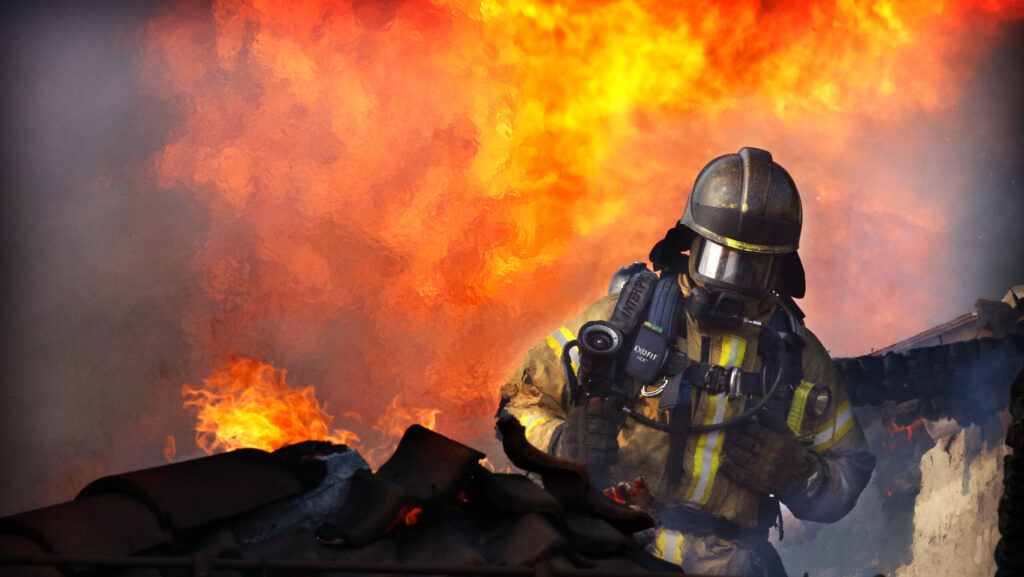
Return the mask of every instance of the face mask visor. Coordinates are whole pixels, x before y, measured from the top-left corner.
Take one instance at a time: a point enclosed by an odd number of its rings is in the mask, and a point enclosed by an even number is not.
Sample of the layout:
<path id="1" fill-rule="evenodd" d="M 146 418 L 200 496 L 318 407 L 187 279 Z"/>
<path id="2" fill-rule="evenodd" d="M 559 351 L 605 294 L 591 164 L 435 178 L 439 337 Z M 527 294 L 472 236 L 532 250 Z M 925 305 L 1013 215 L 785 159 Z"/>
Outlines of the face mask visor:
<path id="1" fill-rule="evenodd" d="M 707 284 L 759 297 L 767 296 L 771 291 L 773 284 L 774 255 L 740 251 L 723 246 L 704 238 L 697 238 L 691 252 L 693 265 L 692 272 L 694 278 Z"/>

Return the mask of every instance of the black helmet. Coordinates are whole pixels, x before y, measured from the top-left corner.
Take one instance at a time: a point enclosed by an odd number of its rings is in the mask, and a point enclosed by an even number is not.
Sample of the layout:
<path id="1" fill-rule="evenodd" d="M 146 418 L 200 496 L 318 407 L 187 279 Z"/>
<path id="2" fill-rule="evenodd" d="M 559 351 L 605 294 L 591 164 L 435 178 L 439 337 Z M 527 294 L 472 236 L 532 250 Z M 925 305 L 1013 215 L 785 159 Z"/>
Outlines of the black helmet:
<path id="1" fill-rule="evenodd" d="M 698 174 L 681 220 L 652 251 L 651 257 L 656 269 L 668 267 L 685 270 L 677 253 L 693 248 L 690 268 L 696 279 L 756 294 L 766 294 L 772 291 L 798 298 L 804 294 L 804 278 L 802 266 L 796 254 L 802 223 L 802 212 L 798 191 L 791 177 L 783 167 L 773 161 L 770 152 L 747 147 L 734 154 L 723 155 L 711 161 Z"/>

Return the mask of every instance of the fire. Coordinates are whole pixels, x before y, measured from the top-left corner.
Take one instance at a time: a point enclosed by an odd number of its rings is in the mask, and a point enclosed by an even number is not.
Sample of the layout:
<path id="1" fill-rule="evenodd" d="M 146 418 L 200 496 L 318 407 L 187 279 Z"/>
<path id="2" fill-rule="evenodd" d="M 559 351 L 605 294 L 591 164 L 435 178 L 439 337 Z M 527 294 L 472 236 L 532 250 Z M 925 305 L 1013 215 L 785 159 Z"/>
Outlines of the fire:
<path id="1" fill-rule="evenodd" d="M 166 441 L 164 451 L 165 458 L 170 462 L 173 462 L 176 455 L 177 450 L 175 437 L 172 435 L 166 435 Z"/>
<path id="2" fill-rule="evenodd" d="M 895 436 L 897 433 L 906 432 L 907 437 L 907 441 L 912 441 L 914 430 L 924 426 L 923 420 L 918 419 L 909 425 L 904 426 L 900 426 L 894 423 L 890 424 L 888 432 L 890 436 Z"/>
<path id="3" fill-rule="evenodd" d="M 371 428 L 347 418 L 346 425 L 385 440 L 401 424 L 422 420 L 464 440 L 490 438 L 498 387 L 528 347 L 602 293 L 615 269 L 641 258 L 682 213 L 687 190 L 700 166 L 715 156 L 747 145 L 767 147 L 795 177 L 804 197 L 806 223 L 801 252 L 809 273 L 808 319 L 835 354 L 858 353 L 919 329 L 940 304 L 951 227 L 966 201 L 964 174 L 923 177 L 907 166 L 916 161 L 935 168 L 934 135 L 916 131 L 927 120 L 947 134 L 966 135 L 955 114 L 963 88 L 1002 20 L 1023 15 L 1020 2 L 845 1 L 681 3 L 640 0 L 542 2 L 453 0 L 388 2 L 216 0 L 212 7 L 172 2 L 148 26 L 142 62 L 144 87 L 165 94 L 179 121 L 153 163 L 158 186 L 182 193 L 209 214 L 209 229 L 193 262 L 201 287 L 183 324 L 205 351 L 246 350 L 323 374 L 322 396 L 361 415 L 382 415 Z M 206 419 L 199 433 L 206 448 L 235 446 L 245 429 L 270 447 L 294 435 L 236 409 L 221 390 L 237 381 L 226 368 L 208 393 L 189 393 L 202 411 L 231 410 L 238 416 L 215 433 Z M 328 437 L 327 427 L 295 414 L 324 416 L 309 388 L 284 395 L 314 408 L 274 412 L 310 436 Z M 268 389 L 282 390 L 283 371 L 249 368 Z M 890 273 L 878 272 L 877 262 L 902 263 Z M 397 416 L 415 406 L 426 412 Z"/>
<path id="4" fill-rule="evenodd" d="M 427 409 L 404 407 L 400 402 L 400 397 L 396 396 L 386 410 L 378 419 L 373 428 L 390 437 L 397 438 L 401 436 L 410 425 L 417 424 L 433 431 L 436 426 L 436 417 L 441 411 L 437 409 Z"/>
<path id="5" fill-rule="evenodd" d="M 185 406 L 199 409 L 196 442 L 207 453 L 246 447 L 273 450 L 291 444 L 307 440 L 325 440 L 342 444 L 358 442 L 359 438 L 354 433 L 341 429 L 328 432 L 332 417 L 321 408 L 311 385 L 297 390 L 286 383 L 286 371 L 277 369 L 254 358 L 237 357 L 214 370 L 214 374 L 199 387 L 184 384 L 182 393 L 185 398 Z"/>

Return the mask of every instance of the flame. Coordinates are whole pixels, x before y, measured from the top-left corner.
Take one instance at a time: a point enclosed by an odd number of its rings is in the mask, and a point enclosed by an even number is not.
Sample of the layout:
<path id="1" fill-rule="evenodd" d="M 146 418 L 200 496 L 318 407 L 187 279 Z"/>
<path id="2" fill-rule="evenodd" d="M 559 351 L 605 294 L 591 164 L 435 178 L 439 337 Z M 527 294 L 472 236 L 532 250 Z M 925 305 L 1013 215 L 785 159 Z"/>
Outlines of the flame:
<path id="1" fill-rule="evenodd" d="M 307 440 L 325 440 L 340 444 L 357 443 L 359 439 L 354 433 L 341 429 L 328 433 L 332 418 L 321 408 L 311 385 L 297 390 L 286 383 L 286 371 L 277 369 L 254 358 L 236 357 L 216 369 L 200 388 L 185 384 L 182 393 L 185 398 L 185 407 L 196 407 L 198 411 L 196 442 L 206 453 L 248 447 L 271 451 L 284 446 Z"/>
<path id="2" fill-rule="evenodd" d="M 436 417 L 441 411 L 437 409 L 424 409 L 401 406 L 400 397 L 396 396 L 374 425 L 374 429 L 382 432 L 387 436 L 396 438 L 401 436 L 408 427 L 416 423 L 432 431 L 436 426 Z"/>
<path id="3" fill-rule="evenodd" d="M 944 271 L 952 222 L 963 211 L 965 175 L 920 178 L 909 164 L 940 165 L 931 154 L 934 135 L 917 129 L 934 123 L 937 133 L 966 135 L 955 114 L 964 87 L 1002 20 L 1023 15 L 1020 2 L 912 0 L 684 3 L 637 0 L 543 2 L 484 0 L 331 1 L 217 0 L 212 6 L 170 2 L 148 26 L 143 61 L 145 87 L 165 95 L 181 121 L 153 160 L 159 187 L 185 193 L 209 214 L 209 229 L 193 264 L 204 290 L 193 301 L 183 325 L 207 351 L 246 350 L 324 375 L 322 395 L 360 415 L 384 415 L 365 423 L 345 420 L 363 436 L 390 437 L 399 424 L 428 419 L 446 434 L 488 439 L 499 386 L 528 347 L 602 293 L 613 270 L 641 258 L 682 213 L 687 190 L 700 167 L 714 156 L 748 145 L 768 147 L 795 178 L 803 194 L 806 218 L 802 255 L 809 274 L 808 319 L 844 319 L 815 328 L 834 353 L 859 353 L 920 329 L 952 282 Z M 236 432 L 202 429 L 205 447 L 234 445 Z M 208 407 L 232 406 L 222 392 L 195 394 Z M 283 387 L 283 372 L 254 370 L 270 389 Z M 326 425 L 310 426 L 301 434 L 327 437 Z M 310 389 L 289 396 L 317 406 Z M 264 427 L 239 416 L 238 428 Z M 879 261 L 902 265 L 880 273 Z"/>
<path id="4" fill-rule="evenodd" d="M 501 468 L 490 461 L 489 458 L 485 457 L 478 463 L 487 470 L 492 473 L 509 474 L 513 473 L 511 465 L 506 465 L 502 468 Z"/>
<path id="5" fill-rule="evenodd" d="M 169 462 L 173 462 L 176 455 L 177 450 L 175 437 L 172 435 L 166 435 L 166 442 L 164 452 L 165 457 Z"/>

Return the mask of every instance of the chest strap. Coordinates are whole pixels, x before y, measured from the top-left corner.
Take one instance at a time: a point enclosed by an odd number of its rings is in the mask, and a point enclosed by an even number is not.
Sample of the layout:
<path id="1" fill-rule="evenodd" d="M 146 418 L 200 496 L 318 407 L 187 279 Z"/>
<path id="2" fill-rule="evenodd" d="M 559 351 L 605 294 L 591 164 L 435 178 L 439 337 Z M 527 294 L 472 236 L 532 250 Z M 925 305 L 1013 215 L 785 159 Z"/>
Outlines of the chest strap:
<path id="1" fill-rule="evenodd" d="M 738 368 L 729 368 L 705 362 L 690 363 L 691 364 L 682 371 L 683 377 L 692 385 L 713 394 L 727 393 L 732 397 L 748 395 L 764 396 L 766 392 L 763 375 L 759 372 L 748 372 L 742 371 Z"/>

